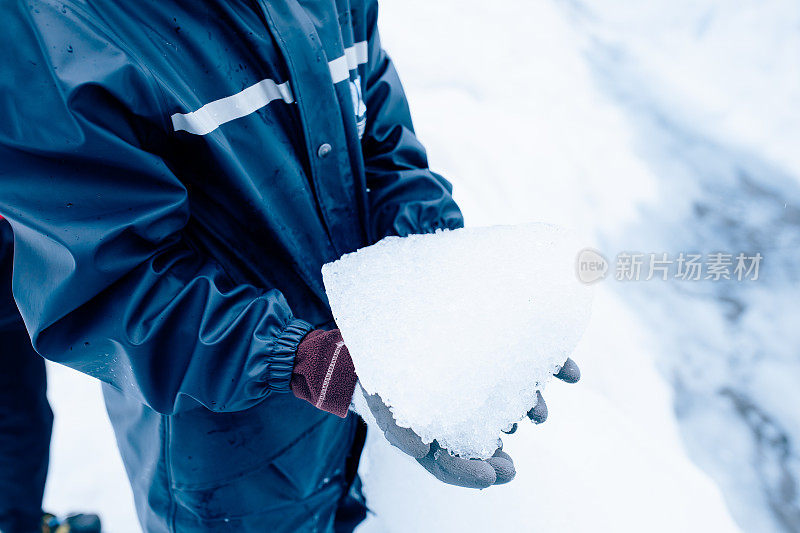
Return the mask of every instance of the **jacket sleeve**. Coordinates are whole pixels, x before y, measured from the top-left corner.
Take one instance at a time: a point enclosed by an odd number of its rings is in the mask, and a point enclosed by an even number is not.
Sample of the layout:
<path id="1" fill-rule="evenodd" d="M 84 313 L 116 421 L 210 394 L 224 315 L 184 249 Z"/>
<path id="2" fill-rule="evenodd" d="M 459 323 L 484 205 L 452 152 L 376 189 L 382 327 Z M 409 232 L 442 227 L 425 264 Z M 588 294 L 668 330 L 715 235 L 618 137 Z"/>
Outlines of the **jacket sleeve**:
<path id="1" fill-rule="evenodd" d="M 373 241 L 388 235 L 404 235 L 431 232 L 439 228 L 455 229 L 463 226 L 463 217 L 451 194 L 452 188 L 449 182 L 429 169 L 425 149 L 415 135 L 408 105 L 399 77 L 391 60 L 381 46 L 377 25 L 378 2 L 369 0 L 367 13 L 368 37 L 368 57 L 365 90 L 365 101 L 367 109 L 367 122 L 362 144 L 369 195 L 370 219 Z"/>
<path id="2" fill-rule="evenodd" d="M 92 57 L 75 60 L 49 52 L 57 48 L 26 26 L 13 31 L 18 56 L 13 69 L 0 74 L 0 212 L 12 223 L 15 236 L 14 293 L 36 350 L 43 356 L 100 379 L 165 414 L 179 410 L 181 397 L 190 397 L 214 411 L 244 410 L 274 391 L 288 391 L 295 349 L 311 325 L 294 317 L 282 293 L 234 283 L 213 260 L 194 249 L 183 233 L 190 218 L 188 191 L 159 156 L 144 148 L 163 124 L 150 117 L 160 117 L 160 94 L 148 71 L 83 20 L 75 18 L 67 29 L 74 44 L 80 34 L 80 50 L 92 50 Z M 14 85 L 20 79 L 26 79 L 26 92 Z M 57 38 L 57 32 L 49 32 L 47 38 Z"/>

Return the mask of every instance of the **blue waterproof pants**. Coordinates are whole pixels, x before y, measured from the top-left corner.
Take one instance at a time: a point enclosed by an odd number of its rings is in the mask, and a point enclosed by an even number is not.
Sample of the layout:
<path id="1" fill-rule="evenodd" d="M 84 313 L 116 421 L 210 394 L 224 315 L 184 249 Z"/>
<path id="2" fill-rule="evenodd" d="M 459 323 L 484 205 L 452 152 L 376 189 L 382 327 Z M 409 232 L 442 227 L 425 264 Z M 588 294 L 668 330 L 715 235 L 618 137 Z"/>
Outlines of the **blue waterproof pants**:
<path id="1" fill-rule="evenodd" d="M 40 529 L 42 499 L 47 472 L 53 416 L 46 395 L 46 378 L 44 361 L 33 349 L 11 295 L 11 233 L 7 223 L 0 219 L 0 533 L 30 533 Z"/>

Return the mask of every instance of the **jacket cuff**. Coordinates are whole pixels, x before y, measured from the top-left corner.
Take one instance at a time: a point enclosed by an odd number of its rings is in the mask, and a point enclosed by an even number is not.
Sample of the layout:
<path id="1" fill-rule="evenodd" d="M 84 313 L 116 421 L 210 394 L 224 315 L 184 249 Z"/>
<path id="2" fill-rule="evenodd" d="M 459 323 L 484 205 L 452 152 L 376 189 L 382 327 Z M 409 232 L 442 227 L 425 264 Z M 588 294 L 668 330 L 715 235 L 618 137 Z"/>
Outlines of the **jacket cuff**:
<path id="1" fill-rule="evenodd" d="M 301 341 L 313 327 L 310 323 L 299 319 L 291 319 L 278 336 L 271 351 L 267 356 L 266 383 L 269 391 L 285 393 L 290 391 L 290 383 L 295 362 L 295 354 Z"/>

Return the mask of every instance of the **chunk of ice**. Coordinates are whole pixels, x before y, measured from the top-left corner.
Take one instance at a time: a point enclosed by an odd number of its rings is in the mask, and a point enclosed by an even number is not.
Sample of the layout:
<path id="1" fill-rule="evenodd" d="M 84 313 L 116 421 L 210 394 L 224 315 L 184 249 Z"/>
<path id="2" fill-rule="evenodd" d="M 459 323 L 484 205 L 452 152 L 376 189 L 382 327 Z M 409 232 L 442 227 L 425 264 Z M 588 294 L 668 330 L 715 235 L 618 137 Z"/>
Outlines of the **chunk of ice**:
<path id="1" fill-rule="evenodd" d="M 378 393 L 392 410 L 399 425 L 412 428 L 426 443 L 436 439 L 445 448 L 464 457 L 488 457 L 494 452 L 500 431 L 521 418 L 535 405 L 536 391 L 541 390 L 574 349 L 588 323 L 592 291 L 575 277 L 574 262 L 580 248 L 564 229 L 544 224 L 469 228 L 405 237 L 391 237 L 328 264 L 321 271 L 333 314 L 351 354 L 361 384 L 368 393 Z"/>

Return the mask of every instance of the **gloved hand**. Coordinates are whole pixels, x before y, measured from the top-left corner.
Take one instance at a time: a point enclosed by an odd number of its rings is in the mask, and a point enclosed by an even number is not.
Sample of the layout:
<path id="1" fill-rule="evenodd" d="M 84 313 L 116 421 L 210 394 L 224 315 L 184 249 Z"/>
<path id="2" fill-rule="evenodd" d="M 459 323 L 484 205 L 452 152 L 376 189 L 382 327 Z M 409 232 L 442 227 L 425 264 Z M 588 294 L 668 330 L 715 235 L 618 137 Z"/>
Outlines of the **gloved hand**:
<path id="1" fill-rule="evenodd" d="M 362 394 L 368 407 L 389 443 L 416 459 L 424 468 L 442 482 L 461 487 L 480 489 L 509 482 L 515 477 L 515 469 L 511 457 L 502 450 L 502 441 L 498 440 L 498 447 L 493 456 L 486 460 L 466 459 L 452 455 L 435 441 L 431 444 L 425 444 L 419 436 L 410 429 L 398 426 L 390 410 L 377 394 L 369 395 L 358 386 L 357 394 Z"/>
<path id="2" fill-rule="evenodd" d="M 577 364 L 569 357 L 556 374 L 555 377 L 567 383 L 577 383 L 580 379 L 580 370 Z M 544 399 L 540 392 L 537 390 L 537 403 L 527 414 L 528 418 L 536 424 L 540 424 L 546 421 L 548 414 L 548 409 Z M 507 434 L 513 434 L 517 428 L 516 422 L 510 429 L 503 431 Z"/>
<path id="3" fill-rule="evenodd" d="M 315 330 L 306 335 L 298 347 L 291 379 L 291 389 L 297 397 L 308 401 L 320 409 L 345 417 L 356 386 L 357 378 L 351 358 L 338 329 L 328 331 Z M 361 390 L 367 405 L 390 443 L 415 459 L 427 470 L 443 482 L 463 487 L 482 488 L 511 481 L 515 475 L 513 460 L 502 449 L 502 441 L 498 440 L 498 450 L 487 460 L 466 459 L 451 455 L 435 441 L 429 445 L 422 442 L 421 438 L 411 430 L 397 425 L 390 410 L 377 395 L 367 395 Z M 580 370 L 572 359 L 568 359 L 554 376 L 568 383 L 574 383 L 580 380 Z M 526 415 L 538 425 L 546 420 L 548 413 L 546 404 L 541 394 L 537 390 L 537 403 Z M 516 423 L 506 433 L 516 432 Z"/>

